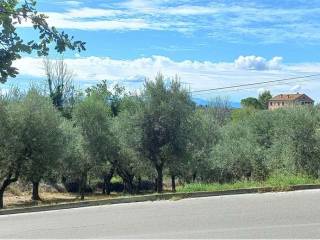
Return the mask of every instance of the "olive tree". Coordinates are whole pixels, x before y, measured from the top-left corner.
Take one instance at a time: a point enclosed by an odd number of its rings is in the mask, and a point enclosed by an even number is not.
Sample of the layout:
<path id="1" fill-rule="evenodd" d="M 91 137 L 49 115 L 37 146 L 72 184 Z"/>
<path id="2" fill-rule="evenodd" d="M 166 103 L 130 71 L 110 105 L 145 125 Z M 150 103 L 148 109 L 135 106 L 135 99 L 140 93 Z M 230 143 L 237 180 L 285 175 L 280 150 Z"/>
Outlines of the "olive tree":
<path id="1" fill-rule="evenodd" d="M 83 201 L 84 198 L 87 181 L 87 178 L 89 170 L 92 169 L 92 159 L 90 155 L 87 150 L 88 144 L 83 136 L 81 128 L 75 125 L 72 121 L 68 120 L 63 120 L 60 127 L 64 133 L 63 138 L 63 155 L 62 162 L 60 166 L 60 173 L 65 177 L 73 179 L 77 179 L 79 183 L 79 193 Z"/>
<path id="2" fill-rule="evenodd" d="M 123 179 L 125 187 L 124 190 L 130 193 L 132 193 L 134 189 L 133 181 L 135 177 L 140 181 L 143 176 L 149 175 L 150 169 L 150 165 L 148 161 L 147 162 L 140 150 L 141 148 L 141 128 L 139 127 L 139 123 L 141 111 L 141 99 L 136 96 L 126 96 L 122 101 L 121 106 L 122 110 L 113 120 L 113 124 L 112 131 L 114 132 L 114 136 L 116 137 L 119 150 L 117 160 L 117 172 L 119 176 Z M 137 189 L 139 192 L 139 183 Z"/>
<path id="3" fill-rule="evenodd" d="M 4 193 L 7 188 L 11 183 L 16 182 L 21 175 L 22 170 L 25 164 L 26 160 L 22 154 L 24 150 L 24 145 L 21 139 L 21 128 L 23 127 L 23 123 L 19 115 L 19 106 L 18 102 L 14 101 L 15 102 L 9 101 L 9 102 L 1 96 L 0 99 L 0 160 L 0 209 L 4 207 L 3 197 Z"/>
<path id="4" fill-rule="evenodd" d="M 151 161 L 157 173 L 157 192 L 163 192 L 163 171 L 170 159 L 175 159 L 172 157 L 180 157 L 186 146 L 184 139 L 180 137 L 183 134 L 181 128 L 187 121 L 188 113 L 193 106 L 190 96 L 187 91 L 182 88 L 178 80 L 174 80 L 167 86 L 162 75 L 160 73 L 154 81 L 146 81 L 145 85 L 145 89 L 143 94 L 144 104 L 142 112 L 141 124 L 142 134 L 141 142 L 144 156 Z"/>
<path id="5" fill-rule="evenodd" d="M 219 142 L 214 146 L 211 155 L 211 162 L 212 180 L 222 182 L 228 182 L 243 179 L 249 179 L 255 175 L 253 165 L 255 160 L 256 162 L 261 156 L 259 147 L 252 138 L 251 132 L 249 127 L 243 122 L 235 124 L 233 123 L 225 126 L 221 129 Z"/>
<path id="6" fill-rule="evenodd" d="M 60 127 L 61 118 L 59 112 L 54 107 L 48 97 L 44 96 L 36 89 L 31 88 L 21 103 L 21 108 L 19 116 L 23 122 L 21 141 L 23 142 L 24 146 L 23 156 L 28 160 L 27 165 L 23 174 L 26 179 L 32 182 L 33 185 L 32 200 L 40 200 L 39 192 L 38 190 L 40 181 L 51 174 L 54 169 L 57 169 L 59 160 L 61 156 L 61 141 L 63 136 Z"/>
<path id="7" fill-rule="evenodd" d="M 192 117 L 192 134 L 189 141 L 188 150 L 190 152 L 191 156 L 186 166 L 185 175 L 185 179 L 189 182 L 190 180 L 194 181 L 197 179 L 204 181 L 210 179 L 210 153 L 212 148 L 217 142 L 219 138 L 220 124 L 221 118 L 216 116 L 216 109 L 209 107 L 203 108 L 198 106 Z"/>
<path id="8" fill-rule="evenodd" d="M 83 101 L 78 103 L 75 107 L 74 112 L 74 119 L 75 123 L 81 130 L 85 143 L 85 149 L 90 156 L 91 162 L 88 166 L 87 172 L 86 172 L 84 177 L 87 178 L 88 171 L 97 166 L 100 171 L 103 170 L 102 175 L 104 180 L 108 180 L 109 178 L 110 171 L 113 171 L 110 165 L 114 161 L 114 157 L 117 151 L 115 139 L 112 134 L 111 129 L 111 112 L 107 104 L 105 99 L 100 95 L 95 93 L 91 95 L 86 97 Z"/>
<path id="9" fill-rule="evenodd" d="M 270 166 L 272 170 L 279 169 L 285 169 L 291 172 L 302 172 L 311 175 L 315 177 L 319 177 L 320 166 L 319 131 L 319 112 L 315 109 L 304 107 L 294 107 L 296 108 L 283 109 L 273 112 L 274 126 L 272 140 L 273 144 L 271 148 L 268 156 L 270 160 Z"/>

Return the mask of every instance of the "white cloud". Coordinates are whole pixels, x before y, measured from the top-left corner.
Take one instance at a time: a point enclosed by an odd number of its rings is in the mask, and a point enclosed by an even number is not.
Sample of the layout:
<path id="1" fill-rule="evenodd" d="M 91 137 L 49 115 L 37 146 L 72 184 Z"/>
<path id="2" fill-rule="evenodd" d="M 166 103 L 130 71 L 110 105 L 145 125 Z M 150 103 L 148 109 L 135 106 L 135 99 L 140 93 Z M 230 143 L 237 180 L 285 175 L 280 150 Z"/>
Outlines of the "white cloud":
<path id="1" fill-rule="evenodd" d="M 192 60 L 179 61 L 175 61 L 167 57 L 161 56 L 144 57 L 131 60 L 122 60 L 105 57 L 83 57 L 65 60 L 69 67 L 75 74 L 75 79 L 82 85 L 87 85 L 94 84 L 98 81 L 105 79 L 122 83 L 135 88 L 141 87 L 141 81 L 145 78 L 153 79 L 158 72 L 162 72 L 166 77 L 174 77 L 177 73 L 181 81 L 189 85 L 192 90 L 196 90 L 229 86 L 257 82 L 281 79 L 301 76 L 309 74 L 320 73 L 320 63 L 310 63 L 290 65 L 286 64 L 281 64 L 281 69 L 277 64 L 274 68 L 274 62 L 279 63 L 279 58 L 276 57 L 270 60 L 261 61 L 262 57 L 241 57 L 232 62 L 190 61 Z M 281 86 L 276 84 L 255 86 L 251 88 L 243 88 L 237 91 L 233 90 L 218 91 L 207 94 L 199 94 L 199 97 L 209 98 L 218 95 L 228 95 L 233 100 L 238 100 L 244 97 L 251 96 L 256 96 L 258 88 L 268 89 L 274 94 L 286 92 L 296 92 L 296 85 L 299 85 L 299 89 L 313 97 L 320 99 L 320 93 L 316 90 L 320 88 L 320 81 L 315 81 L 316 77 L 285 82 Z M 34 77 L 39 78 L 44 77 L 44 72 L 42 66 L 42 60 L 38 58 L 25 57 L 15 62 L 15 64 L 20 70 L 20 75 L 29 78 Z M 240 67 L 234 62 L 245 62 L 244 67 Z M 259 70 L 251 70 L 253 67 Z M 252 58 L 253 61 L 247 60 Z"/>
<path id="2" fill-rule="evenodd" d="M 239 58 L 235 60 L 235 64 L 236 68 L 240 69 L 253 70 L 259 70 L 257 71 L 266 70 L 276 70 L 281 68 L 282 58 L 280 57 L 275 57 L 268 61 L 265 58 L 256 56 L 240 56 Z"/>
<path id="3" fill-rule="evenodd" d="M 257 91 L 258 95 L 259 95 L 267 91 L 267 89 L 265 88 L 259 88 Z"/>
<path id="4" fill-rule="evenodd" d="M 293 86 L 290 90 L 293 92 L 297 92 L 301 91 L 302 87 L 302 86 L 298 84 L 298 85 Z"/>
<path id="5" fill-rule="evenodd" d="M 74 7 L 77 7 L 83 4 L 82 3 L 81 1 L 75 1 L 71 0 L 69 1 L 64 1 L 58 2 L 56 3 L 63 5 L 61 4 L 70 6 Z"/>
<path id="6" fill-rule="evenodd" d="M 69 29 L 88 30 L 132 30 L 149 29 L 156 28 L 156 27 L 150 25 L 142 19 L 132 19 L 112 20 L 90 21 L 76 21 L 60 18 L 62 19 L 56 19 L 48 20 L 49 23 L 59 28 Z"/>
<path id="7" fill-rule="evenodd" d="M 136 18 L 112 18 L 122 13 L 122 11 L 118 10 L 108 9 L 90 8 L 86 8 L 72 9 L 64 13 L 48 12 L 44 14 L 49 15 L 48 23 L 58 28 L 68 29 L 89 30 L 133 30 L 146 29 L 153 28 L 144 19 Z M 29 26 L 30 28 L 30 23 L 24 23 L 23 26 Z"/>
<path id="8" fill-rule="evenodd" d="M 77 18 L 89 18 L 106 17 L 120 15 L 118 14 L 124 13 L 120 10 L 108 9 L 97 8 L 93 8 L 85 7 L 83 8 L 77 8 L 71 9 L 64 14 L 63 13 L 63 17 L 68 19 Z"/>
<path id="9" fill-rule="evenodd" d="M 295 5 L 284 7 L 275 7 L 271 5 L 265 5 L 261 2 L 257 1 L 251 4 L 233 1 L 208 1 L 204 4 L 197 5 L 194 1 L 182 0 L 173 1 L 161 0 L 132 0 L 130 1 L 117 1 L 114 3 L 102 4 L 95 8 L 89 7 L 85 7 L 85 2 L 78 6 L 78 1 L 68 1 L 71 9 L 67 8 L 64 12 L 46 12 L 50 17 L 49 22 L 60 28 L 66 28 L 86 30 L 130 30 L 153 29 L 165 31 L 177 31 L 185 33 L 190 33 L 198 31 L 205 31 L 210 36 L 216 39 L 221 39 L 235 42 L 244 41 L 275 42 L 282 42 L 289 40 L 298 42 L 311 43 L 318 42 L 320 38 L 318 15 L 320 14 L 320 7 L 316 4 L 308 6 L 303 6 L 295 7 Z M 31 27 L 31 24 L 23 24 L 23 27 Z"/>

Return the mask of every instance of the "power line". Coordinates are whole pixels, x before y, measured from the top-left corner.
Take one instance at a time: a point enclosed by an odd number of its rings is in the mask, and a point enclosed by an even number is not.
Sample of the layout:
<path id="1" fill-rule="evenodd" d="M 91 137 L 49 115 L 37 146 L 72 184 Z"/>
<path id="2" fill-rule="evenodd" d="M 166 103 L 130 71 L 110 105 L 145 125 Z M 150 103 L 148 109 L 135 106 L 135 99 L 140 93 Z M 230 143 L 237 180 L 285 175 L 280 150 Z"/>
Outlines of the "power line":
<path id="1" fill-rule="evenodd" d="M 225 89 L 217 90 L 217 92 L 229 92 L 240 91 L 247 90 L 256 89 L 257 86 L 241 88 L 229 89 Z M 275 83 L 271 85 L 262 85 L 266 87 L 269 86 L 278 86 L 291 84 L 305 82 L 311 80 L 309 79 L 302 79 L 294 82 L 285 82 Z M 198 92 L 200 93 L 195 93 L 192 95 L 198 96 L 202 95 L 209 94 L 209 92 Z"/>
<path id="2" fill-rule="evenodd" d="M 309 78 L 317 76 L 320 76 L 320 74 L 315 74 L 311 75 L 307 75 L 298 77 L 287 78 L 275 80 L 259 82 L 243 84 L 235 85 L 230 86 L 222 87 L 208 89 L 196 90 L 190 92 L 192 93 L 198 93 L 215 91 L 229 89 L 237 88 L 242 87 L 254 86 L 271 83 L 276 83 L 288 81 L 300 79 Z"/>

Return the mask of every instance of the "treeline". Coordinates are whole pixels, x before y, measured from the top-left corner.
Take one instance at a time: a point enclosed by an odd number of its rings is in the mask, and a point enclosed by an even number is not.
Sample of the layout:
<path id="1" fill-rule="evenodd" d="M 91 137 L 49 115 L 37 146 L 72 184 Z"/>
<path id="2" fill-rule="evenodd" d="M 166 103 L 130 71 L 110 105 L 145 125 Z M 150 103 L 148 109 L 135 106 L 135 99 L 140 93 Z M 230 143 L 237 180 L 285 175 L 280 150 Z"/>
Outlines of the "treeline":
<path id="1" fill-rule="evenodd" d="M 125 192 L 134 193 L 141 190 L 141 184 L 144 179 L 154 182 L 157 192 L 163 192 L 163 176 L 170 177 L 173 192 L 177 179 L 181 184 L 195 181 L 208 182 L 229 182 L 245 179 L 263 180 L 271 174 L 278 171 L 308 174 L 315 177 L 319 176 L 320 142 L 319 122 L 320 115 L 317 108 L 293 108 L 274 111 L 242 109 L 234 111 L 230 107 L 228 101 L 218 98 L 206 107 L 196 106 L 190 95 L 181 85 L 177 79 L 167 82 L 162 75 L 158 75 L 154 81 L 146 81 L 141 93 L 131 93 L 119 86 L 109 89 L 105 81 L 87 89 L 85 94 L 79 94 L 63 80 L 58 80 L 54 74 L 48 77 L 49 91 L 43 91 L 38 88 L 32 87 L 25 93 L 14 90 L 0 97 L 0 207 L 3 208 L 3 194 L 8 186 L 19 179 L 31 183 L 33 187 L 32 196 L 33 200 L 40 200 L 38 189 L 41 181 L 52 183 L 61 182 L 65 184 L 76 182 L 83 200 L 89 179 L 100 179 L 103 193 L 110 194 L 110 183 L 113 176 L 117 175 L 123 180 Z"/>

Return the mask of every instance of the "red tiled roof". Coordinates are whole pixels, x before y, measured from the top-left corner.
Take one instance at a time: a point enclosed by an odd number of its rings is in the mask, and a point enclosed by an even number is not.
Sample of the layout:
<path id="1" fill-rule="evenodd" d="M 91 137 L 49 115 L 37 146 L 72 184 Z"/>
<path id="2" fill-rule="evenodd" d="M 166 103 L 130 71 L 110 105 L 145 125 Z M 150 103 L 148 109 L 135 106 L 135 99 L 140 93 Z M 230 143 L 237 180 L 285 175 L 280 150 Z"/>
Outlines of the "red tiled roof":
<path id="1" fill-rule="evenodd" d="M 269 100 L 272 101 L 294 101 L 300 99 L 307 100 L 305 101 L 310 101 L 314 102 L 313 101 L 311 98 L 304 94 L 297 93 L 295 94 L 281 94 L 274 97 Z"/>

